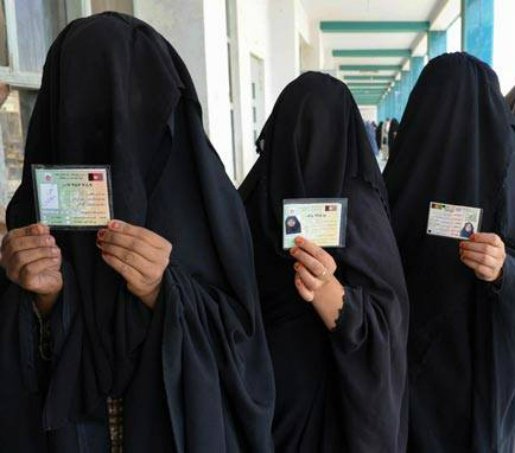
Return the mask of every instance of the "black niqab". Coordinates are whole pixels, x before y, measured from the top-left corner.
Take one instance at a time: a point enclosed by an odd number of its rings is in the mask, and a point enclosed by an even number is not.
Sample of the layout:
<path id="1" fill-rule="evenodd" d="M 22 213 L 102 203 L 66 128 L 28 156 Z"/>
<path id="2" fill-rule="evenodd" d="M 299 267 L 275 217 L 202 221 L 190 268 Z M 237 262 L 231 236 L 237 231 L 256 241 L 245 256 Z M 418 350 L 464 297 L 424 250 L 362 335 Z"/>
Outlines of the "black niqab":
<path id="1" fill-rule="evenodd" d="M 487 65 L 463 52 L 434 58 L 424 70 L 410 97 L 389 162 L 384 173 L 392 207 L 392 219 L 405 270 L 411 304 L 409 348 L 410 396 L 410 451 L 435 453 L 488 452 L 513 453 L 515 431 L 515 229 L 515 144 L 514 121 L 500 92 L 496 75 Z M 425 235 L 430 200 L 483 208 L 482 231 L 496 233 L 504 240 L 508 253 L 501 290 L 481 281 L 459 260 L 458 241 Z"/>
<path id="2" fill-rule="evenodd" d="M 404 450 L 406 430 L 406 374 L 407 298 L 402 269 L 388 217 L 385 190 L 359 111 L 347 87 L 332 77 L 317 73 L 306 73 L 286 87 L 280 96 L 260 137 L 261 155 L 239 191 L 244 199 L 253 234 L 257 275 L 265 326 L 274 364 L 277 392 L 274 432 L 276 450 L 282 452 L 400 452 Z M 282 200 L 289 198 L 326 198 L 349 198 L 347 245 L 346 249 L 328 249 L 338 264 L 338 278 L 346 286 L 346 301 L 336 329 L 329 332 L 311 305 L 300 298 L 294 286 L 293 259 L 281 249 L 282 217 Z"/>
<path id="3" fill-rule="evenodd" d="M 48 388 L 38 378 L 31 336 L 33 321 L 28 294 L 6 282 L 0 306 L 1 328 L 0 443 L 9 451 L 38 452 L 69 452 L 100 439 L 96 452 L 106 449 L 102 435 L 92 435 L 92 425 L 106 431 L 105 402 L 108 395 L 124 398 L 124 452 L 270 451 L 273 384 L 271 367 L 257 302 L 251 239 L 241 202 L 203 131 L 200 106 L 189 73 L 174 49 L 148 25 L 128 16 L 108 13 L 73 22 L 62 32 L 50 50 L 44 69 L 43 81 L 28 133 L 23 181 L 7 211 L 9 229 L 35 222 L 30 164 L 111 164 L 115 217 L 148 228 L 172 242 L 174 248 L 156 308 L 152 313 L 128 293 L 121 278 L 104 264 L 95 245 L 95 233 L 69 232 L 55 234 L 63 253 L 64 292 L 52 313 L 54 348 Z M 52 430 L 49 436 L 43 436 L 43 430 Z"/>

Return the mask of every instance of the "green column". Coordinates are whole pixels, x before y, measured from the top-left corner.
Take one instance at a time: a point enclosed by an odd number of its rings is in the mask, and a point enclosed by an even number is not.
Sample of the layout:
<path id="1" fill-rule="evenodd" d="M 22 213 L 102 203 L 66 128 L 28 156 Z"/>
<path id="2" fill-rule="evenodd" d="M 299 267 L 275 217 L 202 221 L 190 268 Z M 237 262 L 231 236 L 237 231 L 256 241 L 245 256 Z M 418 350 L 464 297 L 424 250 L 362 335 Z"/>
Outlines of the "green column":
<path id="1" fill-rule="evenodd" d="M 430 60 L 446 52 L 447 50 L 447 31 L 428 31 L 428 54 Z"/>
<path id="2" fill-rule="evenodd" d="M 493 0 L 462 0 L 462 29 L 463 49 L 467 52 L 473 55 L 487 63 L 492 65 L 493 49 L 494 4 Z"/>

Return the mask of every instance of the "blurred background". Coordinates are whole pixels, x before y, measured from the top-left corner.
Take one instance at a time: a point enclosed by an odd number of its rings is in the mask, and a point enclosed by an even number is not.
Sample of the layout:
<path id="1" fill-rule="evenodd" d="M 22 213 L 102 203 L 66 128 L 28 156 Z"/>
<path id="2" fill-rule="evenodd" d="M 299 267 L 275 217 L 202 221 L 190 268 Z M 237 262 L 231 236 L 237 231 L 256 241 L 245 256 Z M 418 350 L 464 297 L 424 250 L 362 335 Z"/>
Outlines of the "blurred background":
<path id="1" fill-rule="evenodd" d="M 429 59 L 446 52 L 464 50 L 491 64 L 498 73 L 503 92 L 507 93 L 515 83 L 515 0 L 0 0 L 0 228 L 5 215 L 5 208 L 20 182 L 25 138 L 30 117 L 40 84 L 43 64 L 49 47 L 61 29 L 72 20 L 105 11 L 117 11 L 133 15 L 151 24 L 169 40 L 185 61 L 194 79 L 204 111 L 205 128 L 224 162 L 228 174 L 236 184 L 240 183 L 256 159 L 254 143 L 278 95 L 284 86 L 303 71 L 312 70 L 324 71 L 345 81 L 351 89 L 365 120 L 379 122 L 389 118 L 401 119 L 409 95 L 421 71 Z"/>

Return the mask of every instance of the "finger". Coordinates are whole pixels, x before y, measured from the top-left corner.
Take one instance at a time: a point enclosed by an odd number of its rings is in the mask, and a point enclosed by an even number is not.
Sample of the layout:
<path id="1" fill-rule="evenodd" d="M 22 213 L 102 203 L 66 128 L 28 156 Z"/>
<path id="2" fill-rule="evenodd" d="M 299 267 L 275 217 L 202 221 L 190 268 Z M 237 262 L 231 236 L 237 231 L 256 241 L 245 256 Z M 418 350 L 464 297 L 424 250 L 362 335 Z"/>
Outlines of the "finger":
<path id="1" fill-rule="evenodd" d="M 15 238 L 8 241 L 3 245 L 2 254 L 6 256 L 7 260 L 11 256 L 20 251 L 41 248 L 49 248 L 55 246 L 55 239 L 51 235 L 45 234 L 47 235 L 29 236 L 24 236 Z"/>
<path id="2" fill-rule="evenodd" d="M 482 264 L 467 259 L 463 259 L 462 262 L 468 267 L 473 270 L 478 274 L 482 275 L 486 279 L 493 279 L 494 275 L 493 276 L 494 273 L 491 268 L 488 267 Z"/>
<path id="3" fill-rule="evenodd" d="M 42 273 L 50 269 L 54 270 L 59 268 L 62 260 L 59 258 L 44 258 L 30 263 L 23 267 L 20 272 L 20 283 L 23 288 L 29 291 L 38 291 L 44 283 L 42 276 Z"/>
<path id="4" fill-rule="evenodd" d="M 295 240 L 296 245 L 322 263 L 326 269 L 329 269 L 333 274 L 335 266 L 334 260 L 330 254 L 322 248 L 313 242 L 306 239 L 302 237 L 297 237 Z"/>
<path id="5" fill-rule="evenodd" d="M 313 292 L 320 288 L 323 284 L 323 282 L 310 273 L 302 264 L 296 263 L 294 267 L 296 271 L 298 276 L 301 278 L 302 282 L 307 289 Z"/>
<path id="6" fill-rule="evenodd" d="M 50 232 L 48 225 L 38 224 L 33 224 L 24 227 L 11 230 L 4 236 L 4 241 L 7 241 L 17 237 L 30 236 L 36 235 L 47 234 Z"/>
<path id="7" fill-rule="evenodd" d="M 312 302 L 314 299 L 314 293 L 308 289 L 306 287 L 298 274 L 296 274 L 295 279 L 295 285 L 299 294 L 302 298 L 303 299 L 308 302 Z"/>
<path id="8" fill-rule="evenodd" d="M 171 253 L 171 244 L 163 238 L 155 233 L 151 231 L 141 227 L 136 226 L 117 220 L 112 220 L 108 225 L 108 229 L 113 231 L 137 238 L 159 249 L 166 249 L 169 247 Z"/>
<path id="9" fill-rule="evenodd" d="M 488 243 L 479 243 L 475 242 L 463 241 L 460 245 L 460 249 L 464 251 L 472 251 L 477 253 L 481 253 L 495 257 L 501 257 L 504 253 L 504 249 L 501 247 L 497 247 L 492 245 Z"/>
<path id="10" fill-rule="evenodd" d="M 463 251 L 461 255 L 462 260 L 466 260 L 473 261 L 479 264 L 482 264 L 493 269 L 496 269 L 502 266 L 502 262 L 498 259 L 489 255 L 477 252 L 469 251 Z"/>
<path id="11" fill-rule="evenodd" d="M 169 254 L 164 253 L 163 251 L 133 236 L 126 235 L 122 233 L 106 230 L 100 230 L 98 234 L 98 240 L 97 242 L 99 245 L 108 244 L 114 245 L 125 249 L 126 251 L 136 253 L 150 262 L 155 263 L 162 264 L 165 260 L 169 259 Z"/>
<path id="12" fill-rule="evenodd" d="M 138 271 L 142 276 L 151 277 L 147 274 L 149 274 L 150 270 L 154 268 L 156 264 L 154 264 L 142 256 L 137 253 L 122 247 L 115 245 L 107 243 L 101 243 L 97 245 L 103 253 L 116 257 L 120 261 L 128 265 Z"/>
<path id="13" fill-rule="evenodd" d="M 11 273 L 14 278 L 18 278 L 17 277 L 23 267 L 33 262 L 41 260 L 45 258 L 60 258 L 60 252 L 59 248 L 55 247 L 44 247 L 41 248 L 26 250 L 15 253 L 11 258 Z"/>
<path id="14" fill-rule="evenodd" d="M 2 241 L 2 248 L 9 242 L 15 239 L 27 236 L 36 236 L 49 234 L 50 231 L 48 226 L 41 224 L 33 224 L 28 226 L 16 229 L 10 230 L 4 237 Z"/>
<path id="15" fill-rule="evenodd" d="M 326 276 L 328 272 L 327 268 L 319 261 L 309 254 L 298 247 L 294 247 L 290 252 L 295 259 L 306 267 L 314 276 L 319 277 Z"/>
<path id="16" fill-rule="evenodd" d="M 118 258 L 114 256 L 102 253 L 102 257 L 105 262 L 119 274 L 123 277 L 126 282 L 133 285 L 137 285 L 144 280 L 144 276 L 137 270 L 126 263 L 125 263 Z"/>
<path id="17" fill-rule="evenodd" d="M 470 241 L 474 243 L 485 243 L 490 244 L 496 247 L 500 247 L 504 245 L 503 241 L 502 240 L 497 234 L 491 233 L 476 233 L 471 236 Z"/>

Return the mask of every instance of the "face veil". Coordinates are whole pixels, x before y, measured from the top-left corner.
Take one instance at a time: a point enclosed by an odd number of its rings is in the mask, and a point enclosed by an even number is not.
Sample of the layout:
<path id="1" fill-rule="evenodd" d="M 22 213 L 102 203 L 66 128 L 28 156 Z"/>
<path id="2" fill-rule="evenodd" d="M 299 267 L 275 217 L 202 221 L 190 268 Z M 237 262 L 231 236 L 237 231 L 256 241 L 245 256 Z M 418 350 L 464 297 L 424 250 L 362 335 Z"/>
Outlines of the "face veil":
<path id="1" fill-rule="evenodd" d="M 402 267 L 389 221 L 386 191 L 358 109 L 348 88 L 334 77 L 309 71 L 291 82 L 280 95 L 259 139 L 260 157 L 240 188 L 253 234 L 256 269 L 262 309 L 274 366 L 277 394 L 274 428 L 275 447 L 279 451 L 402 451 L 406 438 L 405 417 L 406 375 L 405 348 L 407 328 L 407 299 Z M 283 200 L 297 198 L 348 198 L 348 223 L 345 249 L 327 249 L 338 265 L 336 276 L 345 288 L 345 303 L 335 331 L 329 333 L 312 306 L 301 299 L 294 286 L 294 261 L 288 252 L 282 250 L 283 215 L 282 210 Z"/>
<path id="2" fill-rule="evenodd" d="M 442 55 L 430 61 L 422 73 L 409 99 L 389 161 L 384 173 L 391 204 L 393 226 L 405 268 L 411 304 L 409 354 L 411 408 L 410 444 L 414 451 L 438 451 L 451 448 L 456 451 L 512 451 L 515 421 L 514 384 L 515 344 L 512 333 L 515 325 L 513 264 L 515 232 L 514 214 L 515 192 L 514 172 L 515 121 L 500 92 L 497 77 L 488 65 L 465 53 Z M 481 281 L 459 260 L 458 245 L 455 241 L 425 235 L 430 201 L 483 208 L 482 231 L 497 234 L 505 242 L 507 257 L 504 268 L 502 290 L 494 291 L 491 284 Z M 442 415 L 442 401 L 453 401 L 446 405 Z"/>
<path id="3" fill-rule="evenodd" d="M 109 13 L 75 21 L 61 33 L 49 51 L 44 70 L 43 81 L 28 132 L 23 182 L 8 209 L 8 224 L 11 229 L 35 222 L 30 164 L 111 165 L 115 218 L 150 229 L 173 243 L 174 249 L 155 310 L 151 312 L 127 292 L 123 280 L 104 264 L 95 245 L 95 233 L 64 232 L 55 235 L 63 254 L 64 290 L 51 315 L 55 351 L 47 384 L 42 385 L 32 364 L 30 334 L 33 321 L 28 294 L 6 282 L 2 305 L 2 343 L 21 344 L 0 353 L 0 371 L 19 369 L 2 387 L 1 399 L 20 406 L 10 421 L 5 414 L 0 421 L 0 439 L 4 445 L 35 445 L 42 451 L 47 442 L 41 429 L 52 431 L 49 451 L 74 451 L 70 440 L 78 426 L 100 426 L 99 431 L 106 430 L 105 400 L 108 395 L 124 398 L 124 450 L 131 452 L 205 451 L 206 444 L 218 451 L 269 451 L 273 395 L 270 362 L 258 310 L 251 241 L 243 207 L 203 129 L 200 107 L 191 78 L 184 64 L 170 44 L 147 24 L 127 16 Z"/>

